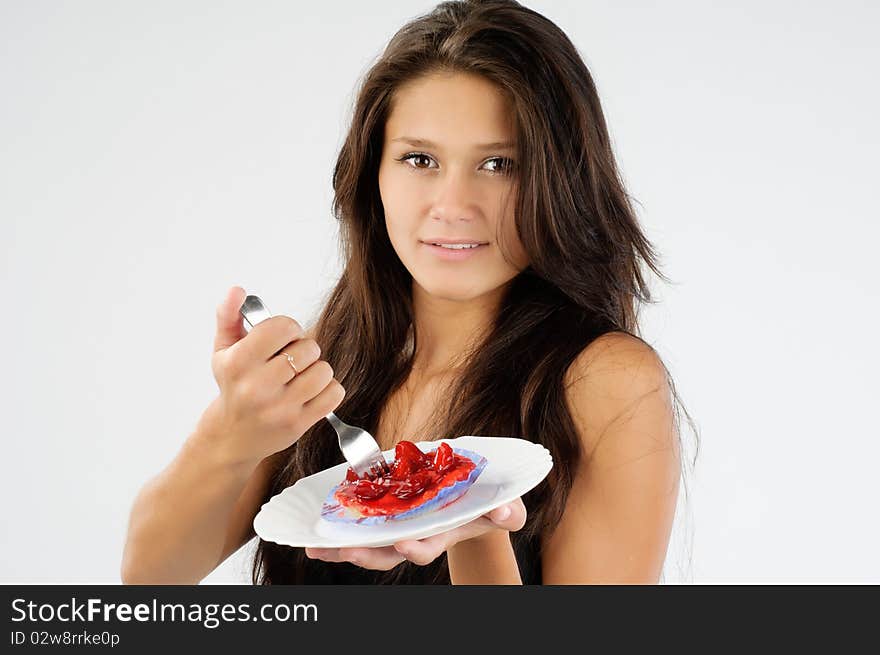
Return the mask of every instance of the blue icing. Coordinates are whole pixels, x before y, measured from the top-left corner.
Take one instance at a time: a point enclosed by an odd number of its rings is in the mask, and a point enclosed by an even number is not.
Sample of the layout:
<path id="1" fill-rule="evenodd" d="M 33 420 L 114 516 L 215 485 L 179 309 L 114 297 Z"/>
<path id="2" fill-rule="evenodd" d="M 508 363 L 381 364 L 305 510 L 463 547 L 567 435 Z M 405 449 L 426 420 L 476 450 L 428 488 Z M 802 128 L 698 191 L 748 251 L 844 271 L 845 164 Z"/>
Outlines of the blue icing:
<path id="1" fill-rule="evenodd" d="M 392 521 L 409 519 L 414 517 L 443 507 L 453 502 L 462 496 L 472 486 L 487 464 L 485 457 L 468 450 L 453 448 L 453 452 L 457 455 L 466 457 L 475 463 L 475 468 L 471 470 L 468 477 L 440 490 L 436 496 L 424 503 L 399 514 L 392 515 L 362 516 L 357 512 L 341 505 L 335 498 L 335 493 L 340 487 L 342 483 L 333 487 L 324 502 L 321 513 L 322 518 L 329 521 L 362 525 L 374 525 Z"/>

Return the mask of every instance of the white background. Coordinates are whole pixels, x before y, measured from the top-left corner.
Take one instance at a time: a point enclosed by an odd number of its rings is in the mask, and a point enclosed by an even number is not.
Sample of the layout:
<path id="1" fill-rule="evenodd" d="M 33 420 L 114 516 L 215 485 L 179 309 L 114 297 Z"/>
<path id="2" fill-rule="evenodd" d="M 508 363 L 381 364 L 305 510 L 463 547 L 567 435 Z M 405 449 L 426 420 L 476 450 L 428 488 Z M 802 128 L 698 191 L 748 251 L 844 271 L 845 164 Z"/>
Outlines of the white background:
<path id="1" fill-rule="evenodd" d="M 361 2 L 4 2 L 0 3 L 0 288 L 6 309 L 0 329 L 2 440 L 0 583 L 117 583 L 129 507 L 140 486 L 171 459 L 217 390 L 209 368 L 217 305 L 234 283 L 263 297 L 272 311 L 310 322 L 339 269 L 329 180 L 358 80 L 401 24 L 434 6 L 429 2 L 382 2 L 382 11 Z M 690 481 L 689 520 L 681 513 L 667 566 L 668 582 L 797 583 L 880 582 L 877 462 L 878 277 L 872 262 L 877 238 L 878 54 L 878 5 L 862 2 L 572 2 L 526 2 L 558 24 L 579 47 L 596 81 L 628 186 L 674 285 L 656 286 L 661 303 L 645 312 L 645 337 L 662 353 L 703 433 L 700 454 Z M 252 542 L 210 575 L 204 582 L 246 582 Z M 692 558 L 687 551 L 686 529 L 694 533 Z"/>

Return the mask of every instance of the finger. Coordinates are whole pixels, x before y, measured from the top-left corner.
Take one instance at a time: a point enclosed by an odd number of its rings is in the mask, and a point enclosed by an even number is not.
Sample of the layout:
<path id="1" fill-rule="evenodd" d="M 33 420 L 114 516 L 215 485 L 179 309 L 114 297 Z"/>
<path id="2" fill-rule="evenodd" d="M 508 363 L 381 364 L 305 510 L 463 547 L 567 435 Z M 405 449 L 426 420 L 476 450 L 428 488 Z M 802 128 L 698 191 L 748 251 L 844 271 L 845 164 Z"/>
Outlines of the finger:
<path id="1" fill-rule="evenodd" d="M 525 524 L 527 516 L 527 512 L 521 499 L 517 498 L 516 500 L 494 509 L 485 515 L 495 526 L 512 532 L 520 530 Z"/>
<path id="2" fill-rule="evenodd" d="M 387 571 L 402 563 L 406 559 L 391 546 L 384 547 L 360 548 L 344 548 L 340 549 L 344 555 L 346 560 L 360 567 L 375 570 L 380 570 Z"/>
<path id="3" fill-rule="evenodd" d="M 309 558 L 332 562 L 337 562 L 344 561 L 340 558 L 339 549 L 335 548 L 313 548 L 307 547 L 305 549 L 305 553 Z"/>
<path id="4" fill-rule="evenodd" d="M 408 560 L 418 565 L 423 566 L 431 563 L 451 546 L 462 538 L 455 538 L 454 533 L 459 529 L 455 529 L 448 532 L 421 540 L 403 540 L 394 544 L 394 548 L 397 552 Z M 452 538 L 451 544 L 449 538 Z"/>
<path id="5" fill-rule="evenodd" d="M 329 562 L 350 562 L 360 567 L 376 570 L 389 570 L 404 561 L 404 557 L 395 551 L 392 546 L 377 548 L 305 548 L 306 555 L 311 558 Z"/>
<path id="6" fill-rule="evenodd" d="M 409 560 L 420 565 L 428 564 L 457 543 L 480 536 L 492 530 L 500 528 L 509 531 L 517 531 L 524 526 L 526 518 L 526 509 L 520 498 L 499 507 L 482 516 L 454 529 L 429 537 L 419 540 L 403 540 L 394 544 L 395 549 Z"/>
<path id="7" fill-rule="evenodd" d="M 496 530 L 497 526 L 484 515 L 470 521 L 460 526 L 429 537 L 417 540 L 402 540 L 394 545 L 400 547 L 398 552 L 411 554 L 421 560 L 432 555 L 436 557 L 456 544 L 460 542 L 480 536 L 492 530 Z"/>
<path id="8" fill-rule="evenodd" d="M 284 315 L 276 315 L 258 322 L 250 331 L 251 338 L 241 342 L 240 349 L 245 351 L 242 356 L 246 359 L 258 361 L 267 362 L 290 344 L 304 336 L 305 332 L 301 325 L 292 317 Z"/>
<path id="9" fill-rule="evenodd" d="M 242 339 L 247 334 L 243 325 L 243 316 L 238 312 L 247 294 L 241 286 L 233 286 L 227 292 L 225 299 L 217 308 L 216 312 L 217 326 L 214 347 L 214 352 L 225 349 Z"/>
<path id="10" fill-rule="evenodd" d="M 272 381 L 287 384 L 296 376 L 303 373 L 319 359 L 321 351 L 317 343 L 313 339 L 302 338 L 285 347 L 279 354 L 270 360 L 271 377 Z M 293 367 L 287 356 L 291 356 Z"/>

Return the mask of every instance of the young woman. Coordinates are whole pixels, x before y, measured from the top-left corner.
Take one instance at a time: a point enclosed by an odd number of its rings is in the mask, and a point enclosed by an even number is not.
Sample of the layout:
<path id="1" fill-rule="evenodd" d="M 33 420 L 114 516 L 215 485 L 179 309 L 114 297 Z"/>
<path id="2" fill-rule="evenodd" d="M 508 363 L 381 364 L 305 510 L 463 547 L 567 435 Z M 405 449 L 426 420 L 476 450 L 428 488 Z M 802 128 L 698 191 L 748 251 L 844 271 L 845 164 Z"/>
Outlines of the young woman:
<path id="1" fill-rule="evenodd" d="M 653 349 L 638 337 L 636 307 L 650 299 L 642 265 L 659 275 L 652 248 L 640 229 L 617 170 L 596 88 L 576 48 L 554 23 L 511 0 L 443 2 L 433 12 L 402 27 L 362 82 L 349 131 L 333 173 L 334 213 L 340 222 L 345 268 L 314 328 L 306 333 L 294 319 L 277 315 L 245 334 L 238 311 L 246 290 L 234 286 L 219 308 L 213 371 L 221 390 L 174 461 L 142 490 L 133 508 L 123 563 L 124 582 L 195 583 L 255 535 L 251 523 L 261 504 L 302 477 L 343 462 L 334 431 L 322 417 L 330 410 L 373 433 L 384 450 L 401 440 L 422 441 L 462 435 L 516 435 L 545 445 L 555 460 L 550 476 L 528 494 L 466 525 L 437 536 L 381 548 L 300 549 L 259 541 L 253 568 L 254 583 L 428 583 L 483 584 L 650 583 L 659 581 L 675 511 L 681 468 L 676 396 L 664 365 Z"/>

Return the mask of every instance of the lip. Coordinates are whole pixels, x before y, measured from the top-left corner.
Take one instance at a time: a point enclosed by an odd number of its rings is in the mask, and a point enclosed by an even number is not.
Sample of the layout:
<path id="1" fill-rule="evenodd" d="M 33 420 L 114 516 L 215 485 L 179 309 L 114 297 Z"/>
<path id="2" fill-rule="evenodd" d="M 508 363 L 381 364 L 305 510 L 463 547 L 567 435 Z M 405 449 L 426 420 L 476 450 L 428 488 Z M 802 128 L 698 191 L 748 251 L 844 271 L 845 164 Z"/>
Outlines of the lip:
<path id="1" fill-rule="evenodd" d="M 428 238 L 419 240 L 425 244 L 469 244 L 474 243 L 482 245 L 486 245 L 489 243 L 474 239 L 465 239 L 461 238 L 457 239 L 439 238 Z"/>
<path id="2" fill-rule="evenodd" d="M 421 241 L 420 245 L 424 248 L 431 254 L 442 260 L 449 261 L 458 261 L 468 259 L 477 255 L 487 249 L 488 243 L 464 239 L 451 240 L 447 239 L 439 239 L 430 241 Z M 466 249 L 449 249 L 436 245 L 432 245 L 436 243 L 454 244 L 459 243 L 478 243 L 478 247 Z"/>

